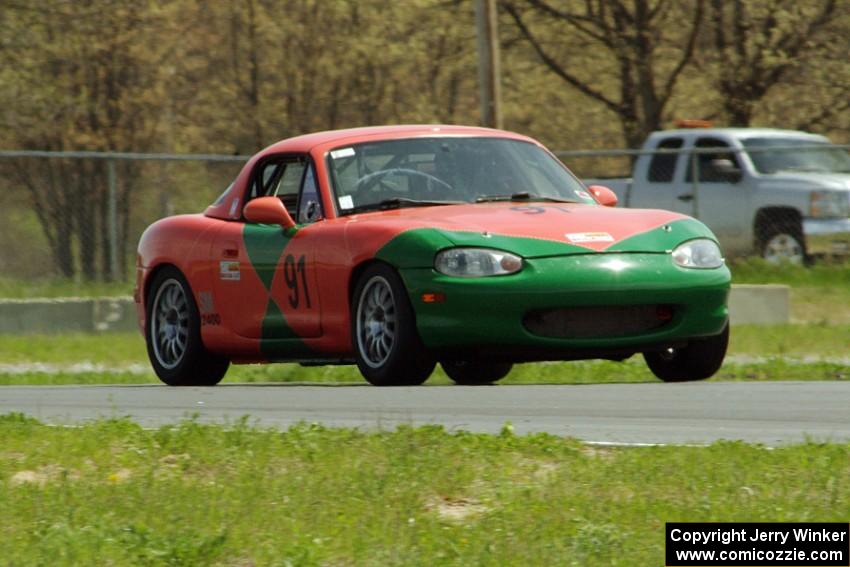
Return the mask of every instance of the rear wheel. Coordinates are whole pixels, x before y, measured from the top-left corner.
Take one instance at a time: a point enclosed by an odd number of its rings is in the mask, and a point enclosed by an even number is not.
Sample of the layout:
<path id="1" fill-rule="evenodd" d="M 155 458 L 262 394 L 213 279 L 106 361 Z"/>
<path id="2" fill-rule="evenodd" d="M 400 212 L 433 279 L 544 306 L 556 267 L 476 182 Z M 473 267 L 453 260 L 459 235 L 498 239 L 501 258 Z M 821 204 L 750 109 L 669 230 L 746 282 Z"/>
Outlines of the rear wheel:
<path id="1" fill-rule="evenodd" d="M 352 336 L 357 366 L 366 380 L 375 386 L 412 385 L 422 384 L 432 373 L 436 363 L 423 344 L 416 329 L 415 316 L 403 283 L 397 273 L 390 267 L 384 264 L 373 264 L 364 271 L 358 281 L 353 294 L 351 305 Z"/>
<path id="2" fill-rule="evenodd" d="M 644 352 L 644 358 L 650 369 L 657 377 L 666 382 L 678 382 L 702 380 L 713 376 L 719 369 L 725 357 L 729 338 L 729 327 L 728 322 L 722 332 L 718 335 L 712 337 L 691 340 L 685 348 L 672 348 L 657 352 Z"/>
<path id="3" fill-rule="evenodd" d="M 463 385 L 481 385 L 490 384 L 503 378 L 512 370 L 512 363 L 488 362 L 477 360 L 454 360 L 452 361 L 442 361 L 441 365 L 446 373 L 456 384 Z"/>
<path id="4" fill-rule="evenodd" d="M 166 384 L 176 386 L 214 385 L 221 381 L 229 366 L 229 361 L 225 358 L 211 354 L 205 348 L 200 337 L 200 315 L 188 283 L 179 270 L 170 266 L 158 271 L 151 285 L 146 307 L 146 341 L 149 358 L 158 377 Z"/>

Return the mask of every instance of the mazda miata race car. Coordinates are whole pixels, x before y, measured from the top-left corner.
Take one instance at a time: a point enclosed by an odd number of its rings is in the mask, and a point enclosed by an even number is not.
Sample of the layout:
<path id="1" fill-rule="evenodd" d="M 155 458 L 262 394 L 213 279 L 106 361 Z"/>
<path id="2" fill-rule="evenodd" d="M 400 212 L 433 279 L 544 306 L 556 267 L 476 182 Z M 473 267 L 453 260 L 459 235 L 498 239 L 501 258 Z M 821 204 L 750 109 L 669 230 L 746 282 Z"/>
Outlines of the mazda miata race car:
<path id="1" fill-rule="evenodd" d="M 439 362 L 451 379 L 460 384 L 488 384 L 505 376 L 516 362 L 591 359 L 622 360 L 641 352 L 653 373 L 667 382 L 710 378 L 722 364 L 728 341 L 727 297 L 731 278 L 714 235 L 701 222 L 675 212 L 616 208 L 616 195 L 602 186 L 586 187 L 552 154 L 532 138 L 504 131 L 471 127 L 429 125 L 373 127 L 308 134 L 278 142 L 251 158 L 228 189 L 202 214 L 174 216 L 156 222 L 143 233 L 138 249 L 135 300 L 151 363 L 163 382 L 173 385 L 213 385 L 222 379 L 230 363 L 297 361 L 307 364 L 356 363 L 366 380 L 375 385 L 411 385 L 424 383 Z"/>

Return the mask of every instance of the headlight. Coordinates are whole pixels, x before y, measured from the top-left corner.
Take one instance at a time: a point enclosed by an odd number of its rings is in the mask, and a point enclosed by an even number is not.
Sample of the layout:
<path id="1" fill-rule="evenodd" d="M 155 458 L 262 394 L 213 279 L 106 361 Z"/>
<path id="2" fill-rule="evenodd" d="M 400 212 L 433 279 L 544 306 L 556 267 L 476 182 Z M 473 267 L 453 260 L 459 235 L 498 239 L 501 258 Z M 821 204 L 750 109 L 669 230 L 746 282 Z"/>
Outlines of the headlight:
<path id="1" fill-rule="evenodd" d="M 813 191 L 810 195 L 810 216 L 813 218 L 845 218 L 850 216 L 848 197 L 847 193 L 839 191 Z"/>
<path id="2" fill-rule="evenodd" d="M 439 252 L 435 259 L 435 269 L 442 274 L 459 277 L 483 277 L 510 274 L 519 271 L 522 267 L 522 260 L 519 256 L 503 251 L 481 248 L 453 248 Z"/>
<path id="3" fill-rule="evenodd" d="M 672 253 L 673 260 L 677 265 L 687 268 L 699 268 L 704 269 L 717 268 L 723 265 L 724 261 L 719 247 L 714 241 L 707 239 L 695 239 L 684 243 L 675 248 Z"/>

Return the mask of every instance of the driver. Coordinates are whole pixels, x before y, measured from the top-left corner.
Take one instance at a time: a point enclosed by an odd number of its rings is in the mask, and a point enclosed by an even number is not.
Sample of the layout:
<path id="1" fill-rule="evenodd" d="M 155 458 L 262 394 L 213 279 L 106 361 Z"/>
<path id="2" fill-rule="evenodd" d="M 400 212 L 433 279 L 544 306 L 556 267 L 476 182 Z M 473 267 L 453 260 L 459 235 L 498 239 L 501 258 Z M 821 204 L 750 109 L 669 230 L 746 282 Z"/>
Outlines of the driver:
<path id="1" fill-rule="evenodd" d="M 460 145 L 442 143 L 434 158 L 434 170 L 433 175 L 453 188 L 451 192 L 448 187 L 436 183 L 432 183 L 436 190 L 444 193 L 451 193 L 442 197 L 443 199 L 460 200 L 469 200 L 470 191 L 478 166 L 478 158 L 475 152 Z"/>

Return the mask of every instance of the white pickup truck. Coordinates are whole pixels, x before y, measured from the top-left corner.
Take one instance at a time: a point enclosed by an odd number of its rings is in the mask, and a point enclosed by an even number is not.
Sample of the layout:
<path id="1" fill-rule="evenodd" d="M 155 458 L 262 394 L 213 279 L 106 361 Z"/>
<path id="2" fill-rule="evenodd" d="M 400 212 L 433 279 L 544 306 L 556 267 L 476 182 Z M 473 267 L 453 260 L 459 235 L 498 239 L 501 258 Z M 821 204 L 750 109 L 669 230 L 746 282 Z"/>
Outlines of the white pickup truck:
<path id="1" fill-rule="evenodd" d="M 640 208 L 660 208 L 684 213 L 698 218 L 713 230 L 727 255 L 759 254 L 767 260 L 799 262 L 816 255 L 847 255 L 850 247 L 850 154 L 824 137 L 798 131 L 749 128 L 710 128 L 659 131 L 650 135 L 634 165 L 632 179 L 584 179 L 586 185 L 606 185 L 617 194 L 620 206 Z"/>

